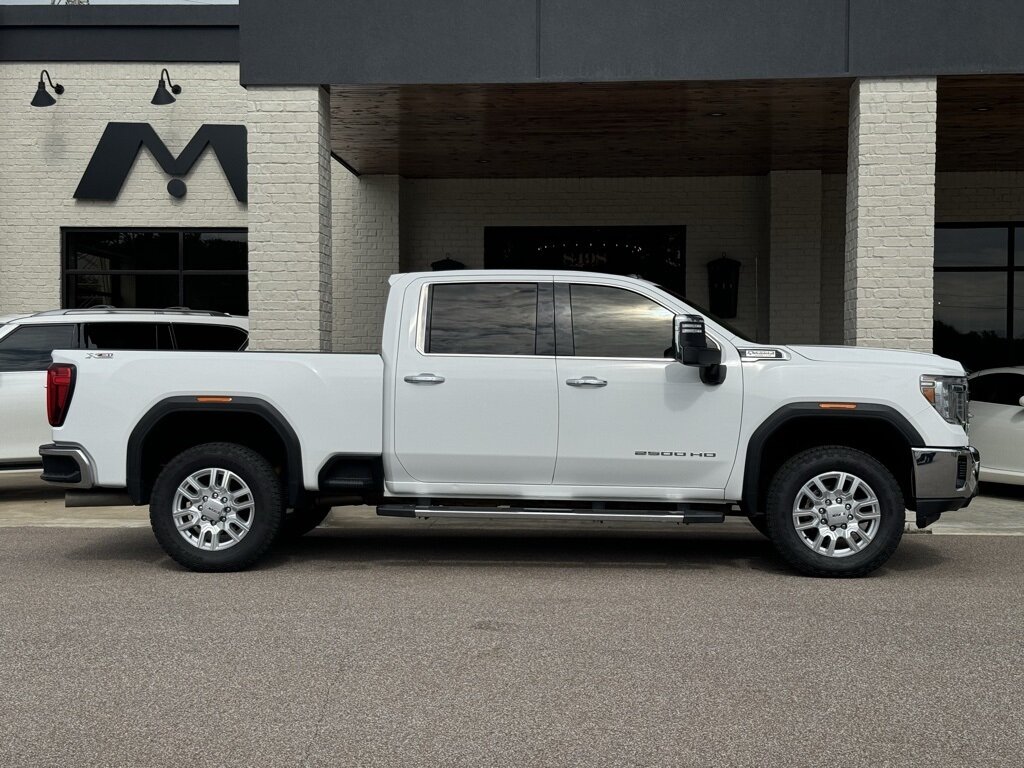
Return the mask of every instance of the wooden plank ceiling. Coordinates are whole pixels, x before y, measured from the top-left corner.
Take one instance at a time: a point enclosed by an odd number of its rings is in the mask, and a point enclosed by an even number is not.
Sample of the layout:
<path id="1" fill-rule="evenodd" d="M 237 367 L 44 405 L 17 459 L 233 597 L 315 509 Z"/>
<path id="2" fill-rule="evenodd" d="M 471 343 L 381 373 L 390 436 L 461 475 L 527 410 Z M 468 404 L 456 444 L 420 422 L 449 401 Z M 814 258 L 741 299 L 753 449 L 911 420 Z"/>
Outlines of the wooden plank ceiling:
<path id="1" fill-rule="evenodd" d="M 789 169 L 817 169 L 831 173 L 845 173 L 850 79 L 760 81 L 479 85 L 331 86 L 332 151 L 356 172 L 368 174 L 399 174 L 407 177 L 448 178 L 746 175 Z M 938 114 L 938 170 L 1024 168 L 1024 77 L 951 77 L 940 79 Z"/>

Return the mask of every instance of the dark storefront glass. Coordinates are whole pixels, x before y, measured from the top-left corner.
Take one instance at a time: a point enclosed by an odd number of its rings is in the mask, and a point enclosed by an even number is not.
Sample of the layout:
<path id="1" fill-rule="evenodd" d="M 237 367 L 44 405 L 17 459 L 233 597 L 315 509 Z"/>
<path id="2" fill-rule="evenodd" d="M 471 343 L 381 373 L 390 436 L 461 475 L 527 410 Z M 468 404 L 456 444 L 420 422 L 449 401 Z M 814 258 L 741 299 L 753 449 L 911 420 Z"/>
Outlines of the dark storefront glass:
<path id="1" fill-rule="evenodd" d="M 247 262 L 247 234 L 245 230 L 87 230 L 65 230 L 63 268 L 63 305 L 72 309 L 103 305 L 128 308 L 161 308 L 186 306 L 190 308 L 221 311 L 239 315 L 248 315 Z"/>
<path id="2" fill-rule="evenodd" d="M 485 227 L 485 269 L 524 269 L 575 270 L 637 276 L 668 288 L 685 296 L 685 226 L 605 226 L 601 227 Z"/>
<path id="3" fill-rule="evenodd" d="M 1024 252 L 1024 229 L 1009 225 L 985 224 L 981 225 L 939 225 L 935 231 L 934 330 L 934 349 L 937 354 L 959 360 L 969 370 L 1024 364 Z"/>
<path id="4" fill-rule="evenodd" d="M 1006 226 L 994 227 L 938 227 L 935 233 L 935 264 L 936 268 L 949 267 L 1005 267 L 1007 262 L 1008 232 Z"/>

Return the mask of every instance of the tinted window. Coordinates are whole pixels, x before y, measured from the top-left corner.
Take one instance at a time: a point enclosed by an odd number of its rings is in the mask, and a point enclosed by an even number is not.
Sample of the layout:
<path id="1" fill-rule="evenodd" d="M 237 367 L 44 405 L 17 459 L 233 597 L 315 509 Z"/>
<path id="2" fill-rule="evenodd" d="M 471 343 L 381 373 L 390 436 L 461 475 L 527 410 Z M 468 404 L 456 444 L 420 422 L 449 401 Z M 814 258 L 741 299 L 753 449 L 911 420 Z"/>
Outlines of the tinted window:
<path id="1" fill-rule="evenodd" d="M 84 348 L 89 349 L 128 350 L 169 350 L 173 348 L 170 341 L 169 323 L 136 323 L 107 322 L 105 323 L 85 323 L 84 328 Z"/>
<path id="2" fill-rule="evenodd" d="M 1019 407 L 1020 399 L 1024 394 L 1024 375 L 1008 373 L 997 373 L 981 376 L 969 382 L 970 398 L 975 401 Z"/>
<path id="3" fill-rule="evenodd" d="M 935 267 L 967 267 L 1006 266 L 1008 250 L 1008 231 L 1006 227 L 978 227 L 956 228 L 940 227 L 935 230 L 934 249 Z"/>
<path id="4" fill-rule="evenodd" d="M 174 330 L 176 348 L 180 350 L 197 351 L 237 351 L 244 348 L 247 342 L 247 332 L 233 326 L 175 323 Z"/>
<path id="5" fill-rule="evenodd" d="M 200 231 L 163 229 L 119 231 L 87 229 L 65 231 L 63 264 L 64 306 L 78 308 L 106 305 L 133 308 L 159 308 L 188 306 L 194 309 L 209 309 L 240 315 L 248 314 L 247 233 L 243 230 Z"/>
<path id="6" fill-rule="evenodd" d="M 66 232 L 65 267 L 69 270 L 99 271 L 122 270 L 177 270 L 179 265 L 179 238 L 177 232 L 165 231 L 129 231 L 84 230 Z"/>
<path id="7" fill-rule="evenodd" d="M 631 291 L 612 287 L 585 285 L 571 285 L 572 326 L 576 356 L 592 357 L 645 358 L 661 358 L 671 356 L 672 344 L 673 313 L 651 300 Z"/>
<path id="8" fill-rule="evenodd" d="M 76 347 L 75 332 L 75 325 L 39 325 L 19 327 L 0 340 L 0 372 L 31 371 L 46 370 L 51 362 L 51 354 L 54 349 L 71 349 Z"/>
<path id="9" fill-rule="evenodd" d="M 183 237 L 183 265 L 185 270 L 232 270 L 244 272 L 247 268 L 247 232 L 221 232 L 184 232 Z"/>
<path id="10" fill-rule="evenodd" d="M 437 354 L 536 355 L 538 288 L 536 284 L 520 283 L 462 283 L 436 285 L 432 287 L 426 352 Z"/>

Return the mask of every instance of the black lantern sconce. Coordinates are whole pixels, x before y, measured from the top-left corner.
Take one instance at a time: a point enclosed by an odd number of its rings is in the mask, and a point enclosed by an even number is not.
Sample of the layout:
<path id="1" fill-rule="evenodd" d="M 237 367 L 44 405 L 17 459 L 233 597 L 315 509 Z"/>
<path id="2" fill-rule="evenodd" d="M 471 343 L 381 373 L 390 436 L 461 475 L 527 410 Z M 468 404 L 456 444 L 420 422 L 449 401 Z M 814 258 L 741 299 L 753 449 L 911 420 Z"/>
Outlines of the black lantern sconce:
<path id="1" fill-rule="evenodd" d="M 43 76 L 57 95 L 63 94 L 65 90 L 61 83 L 54 84 L 47 70 L 41 70 L 36 92 L 30 103 L 34 107 L 46 107 L 51 106 L 56 103 L 56 99 L 47 91 Z"/>
<path id="2" fill-rule="evenodd" d="M 171 82 L 168 70 L 163 67 L 157 88 L 151 101 L 155 105 L 166 105 L 176 102 L 175 96 L 180 94 L 182 90 L 181 86 Z M 166 83 L 171 86 L 170 91 L 167 90 Z"/>

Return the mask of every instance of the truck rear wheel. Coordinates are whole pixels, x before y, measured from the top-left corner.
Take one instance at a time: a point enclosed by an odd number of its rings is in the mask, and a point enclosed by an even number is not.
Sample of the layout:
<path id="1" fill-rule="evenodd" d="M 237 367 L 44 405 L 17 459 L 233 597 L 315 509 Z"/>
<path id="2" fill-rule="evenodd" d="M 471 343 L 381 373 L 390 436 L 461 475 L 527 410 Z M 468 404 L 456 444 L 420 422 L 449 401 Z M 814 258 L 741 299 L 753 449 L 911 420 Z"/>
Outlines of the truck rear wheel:
<path id="1" fill-rule="evenodd" d="M 150 507 L 151 524 L 159 544 L 172 559 L 191 570 L 208 572 L 241 570 L 253 564 L 266 552 L 277 536 L 284 514 L 280 480 L 268 461 L 260 454 L 246 447 L 229 443 L 209 443 L 186 450 L 171 460 L 160 473 L 154 486 Z"/>
<path id="2" fill-rule="evenodd" d="M 837 577 L 857 577 L 867 575 L 885 563 L 898 546 L 904 530 L 905 510 L 903 495 L 895 478 L 885 466 L 864 452 L 842 446 L 826 446 L 805 451 L 788 460 L 775 475 L 767 494 L 766 513 L 770 536 L 781 556 L 796 569 L 807 575 Z"/>

